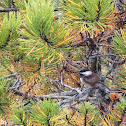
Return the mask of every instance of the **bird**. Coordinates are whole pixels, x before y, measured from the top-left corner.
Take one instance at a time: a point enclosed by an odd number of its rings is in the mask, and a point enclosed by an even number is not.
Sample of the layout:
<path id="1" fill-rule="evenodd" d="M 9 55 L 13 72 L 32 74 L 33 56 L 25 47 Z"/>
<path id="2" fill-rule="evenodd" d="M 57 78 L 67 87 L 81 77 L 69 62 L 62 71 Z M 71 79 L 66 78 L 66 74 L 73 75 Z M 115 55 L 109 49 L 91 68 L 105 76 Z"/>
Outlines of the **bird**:
<path id="1" fill-rule="evenodd" d="M 80 80 L 84 86 L 85 83 L 88 87 L 92 88 L 90 87 L 97 87 L 99 82 L 101 81 L 101 80 L 100 76 L 96 73 L 93 72 L 86 68 L 85 68 L 79 71 L 80 78 Z"/>

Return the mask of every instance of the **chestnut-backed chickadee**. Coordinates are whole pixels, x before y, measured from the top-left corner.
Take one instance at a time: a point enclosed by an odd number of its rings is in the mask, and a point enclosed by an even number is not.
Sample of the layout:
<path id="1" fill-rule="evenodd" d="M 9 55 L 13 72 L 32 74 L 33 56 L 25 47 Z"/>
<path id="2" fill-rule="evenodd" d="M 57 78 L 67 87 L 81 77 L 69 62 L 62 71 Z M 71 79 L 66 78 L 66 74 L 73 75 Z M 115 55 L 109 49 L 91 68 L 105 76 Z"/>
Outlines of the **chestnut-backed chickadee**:
<path id="1" fill-rule="evenodd" d="M 85 68 L 86 69 L 82 69 L 80 72 L 79 70 L 80 80 L 83 84 L 85 84 L 89 87 L 93 87 L 97 86 L 98 82 L 101 80 L 99 75 L 97 73 L 93 73 L 93 72 Z"/>

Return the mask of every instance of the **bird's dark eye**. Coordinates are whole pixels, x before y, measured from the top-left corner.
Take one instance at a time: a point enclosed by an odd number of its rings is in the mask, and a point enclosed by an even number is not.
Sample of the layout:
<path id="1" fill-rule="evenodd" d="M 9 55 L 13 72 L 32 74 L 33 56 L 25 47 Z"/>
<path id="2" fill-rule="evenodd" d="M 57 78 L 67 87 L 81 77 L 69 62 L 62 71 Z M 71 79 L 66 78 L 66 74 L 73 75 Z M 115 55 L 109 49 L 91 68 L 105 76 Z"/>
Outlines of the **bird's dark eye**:
<path id="1" fill-rule="evenodd" d="M 79 73 L 80 77 L 85 76 L 81 73 Z"/>

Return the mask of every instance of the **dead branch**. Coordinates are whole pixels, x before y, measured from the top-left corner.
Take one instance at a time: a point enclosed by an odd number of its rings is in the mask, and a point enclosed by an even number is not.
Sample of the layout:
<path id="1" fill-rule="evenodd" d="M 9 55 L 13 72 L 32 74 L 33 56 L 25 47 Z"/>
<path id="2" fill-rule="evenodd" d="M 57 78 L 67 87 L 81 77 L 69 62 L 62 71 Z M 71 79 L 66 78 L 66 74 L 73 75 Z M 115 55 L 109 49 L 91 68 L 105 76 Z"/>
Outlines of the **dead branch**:
<path id="1" fill-rule="evenodd" d="M 48 98 L 55 99 L 60 99 L 58 103 L 58 105 L 63 107 L 64 106 L 68 105 L 69 107 L 73 107 L 78 103 L 84 102 L 85 101 L 89 101 L 93 104 L 100 106 L 106 104 L 110 102 L 108 95 L 109 95 L 109 92 L 107 92 L 104 86 L 100 86 L 95 88 L 85 88 L 82 90 L 78 88 L 72 88 L 71 86 L 65 85 L 63 86 L 67 86 L 65 87 L 69 88 L 69 91 L 65 91 L 60 88 L 56 82 L 57 81 L 52 81 L 54 86 L 60 90 L 60 92 L 59 93 L 55 93 L 46 95 L 37 96 L 33 95 L 29 95 L 29 91 L 26 95 L 26 92 L 24 92 L 20 91 L 15 88 L 11 88 L 11 91 L 15 94 L 20 96 L 24 99 L 30 99 L 30 98 L 34 100 L 35 101 L 39 101 L 43 100 L 42 101 L 46 98 L 47 100 Z M 25 94 L 25 98 L 24 96 Z"/>
<path id="2" fill-rule="evenodd" d="M 20 9 L 16 8 L 7 8 L 3 9 L 0 9 L 0 12 L 7 12 L 14 11 L 18 11 Z"/>
<path id="3" fill-rule="evenodd" d="M 101 52 L 97 52 L 98 54 L 99 55 L 100 55 L 108 61 L 108 62 L 116 64 L 124 64 L 126 60 L 126 58 L 121 61 L 118 61 L 112 60 L 108 58 L 103 54 Z"/>
<path id="4" fill-rule="evenodd" d="M 72 44 L 71 43 L 70 47 L 75 47 L 86 46 L 84 42 L 83 41 L 78 43 Z"/>
<path id="5" fill-rule="evenodd" d="M 16 73 L 12 74 L 11 74 L 4 77 L 0 78 L 0 80 L 4 78 L 7 79 L 7 78 L 16 77 Z"/>

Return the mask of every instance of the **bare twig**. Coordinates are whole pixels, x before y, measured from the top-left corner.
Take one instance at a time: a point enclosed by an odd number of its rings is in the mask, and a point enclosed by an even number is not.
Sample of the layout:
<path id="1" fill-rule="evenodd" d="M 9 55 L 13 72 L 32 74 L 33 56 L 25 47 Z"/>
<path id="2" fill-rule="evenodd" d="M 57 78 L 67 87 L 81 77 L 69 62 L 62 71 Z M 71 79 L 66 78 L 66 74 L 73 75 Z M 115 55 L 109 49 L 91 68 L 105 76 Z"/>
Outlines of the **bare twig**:
<path id="1" fill-rule="evenodd" d="M 72 44 L 69 46 L 74 47 L 86 46 L 84 42 L 83 41 L 78 43 Z"/>
<path id="2" fill-rule="evenodd" d="M 7 8 L 3 9 L 0 9 L 0 12 L 7 12 L 14 11 L 18 11 L 20 9 L 16 8 Z"/>
<path id="3" fill-rule="evenodd" d="M 107 61 L 111 63 L 120 64 L 124 64 L 126 60 L 126 58 L 121 61 L 114 61 L 110 59 L 106 58 Z"/>
<path id="4" fill-rule="evenodd" d="M 78 69 L 66 61 L 65 61 L 69 66 L 77 71 L 80 71 Z"/>
<path id="5" fill-rule="evenodd" d="M 80 89 L 76 88 L 72 88 L 71 86 L 67 85 L 64 84 L 64 87 L 71 89 L 73 91 L 75 91 L 79 93 L 81 92 Z"/>
<path id="6" fill-rule="evenodd" d="M 7 78 L 16 77 L 16 72 L 15 74 L 11 74 L 4 77 L 0 78 L 0 80 L 4 78 L 7 79 Z"/>
<path id="7" fill-rule="evenodd" d="M 112 64 L 109 68 L 108 72 L 103 76 L 103 80 L 105 80 L 108 74 L 109 75 L 114 69 L 114 67 L 115 63 L 112 63 Z M 114 59 L 117 60 L 119 58 L 117 57 Z"/>
<path id="8" fill-rule="evenodd" d="M 25 93 L 16 89 L 12 89 L 12 92 L 17 95 L 21 96 Z M 27 99 L 29 97 L 24 97 Z"/>
<path id="9" fill-rule="evenodd" d="M 15 1 L 13 0 L 12 1 L 13 8 L 15 8 Z"/>
<path id="10" fill-rule="evenodd" d="M 72 93 L 71 91 L 66 92 L 66 91 L 62 93 L 61 92 L 60 97 L 58 93 L 46 95 L 38 96 L 37 97 L 33 95 L 28 96 L 27 94 L 24 98 L 24 99 L 33 98 L 37 100 L 43 100 L 45 98 L 58 99 L 66 99 L 70 98 L 70 94 L 71 96 L 75 94 L 75 92 Z M 13 93 L 20 96 L 24 96 L 25 92 L 20 91 L 16 89 L 12 89 Z"/>
<path id="11" fill-rule="evenodd" d="M 103 54 L 99 52 L 98 51 L 98 55 L 100 55 L 108 61 L 108 62 L 118 64 L 124 64 L 126 60 L 126 58 L 121 61 L 115 61 L 108 58 Z"/>
<path id="12" fill-rule="evenodd" d="M 64 79 L 65 73 L 65 69 L 63 69 L 61 77 L 61 85 L 64 86 Z"/>
<path id="13" fill-rule="evenodd" d="M 53 80 L 51 81 L 53 85 L 57 88 L 59 93 L 62 91 L 63 91 L 60 86 L 56 83 L 57 82 Z"/>
<path id="14" fill-rule="evenodd" d="M 114 47 L 112 45 L 104 44 L 99 44 L 99 43 L 96 45 L 101 46 L 112 47 Z"/>
<path id="15" fill-rule="evenodd" d="M 62 106 L 63 105 L 67 103 L 72 103 L 72 102 L 77 100 L 77 101 L 81 98 L 86 95 L 86 98 L 85 99 L 89 96 L 90 88 L 86 88 L 88 89 L 85 89 L 81 92 L 73 96 L 68 98 L 69 99 L 64 99 L 64 100 L 58 103 L 58 105 Z"/>
<path id="16" fill-rule="evenodd" d="M 87 116 L 88 110 L 86 110 L 84 121 L 84 126 L 87 126 Z"/>
<path id="17" fill-rule="evenodd" d="M 44 95 L 37 98 L 41 99 L 45 98 L 58 99 L 68 99 L 70 97 L 68 96 L 54 96 L 48 95 Z"/>
<path id="18" fill-rule="evenodd" d="M 102 56 L 96 53 L 94 53 L 94 54 L 89 57 L 91 58 L 100 57 Z M 106 53 L 102 54 L 106 57 L 106 56 L 110 57 L 111 56 L 115 56 L 115 54 L 107 54 Z"/>
<path id="19" fill-rule="evenodd" d="M 19 82 L 19 78 L 17 78 L 17 79 L 11 88 L 16 88 L 17 83 Z"/>
<path id="20" fill-rule="evenodd" d="M 82 63 L 82 61 L 71 61 L 70 59 L 66 59 L 67 61 L 68 63 L 68 61 L 75 65 L 75 66 L 82 67 L 77 63 Z"/>
<path id="21" fill-rule="evenodd" d="M 18 89 L 22 86 L 26 84 L 25 82 L 22 82 L 22 80 L 20 80 L 16 88 L 17 89 Z"/>

